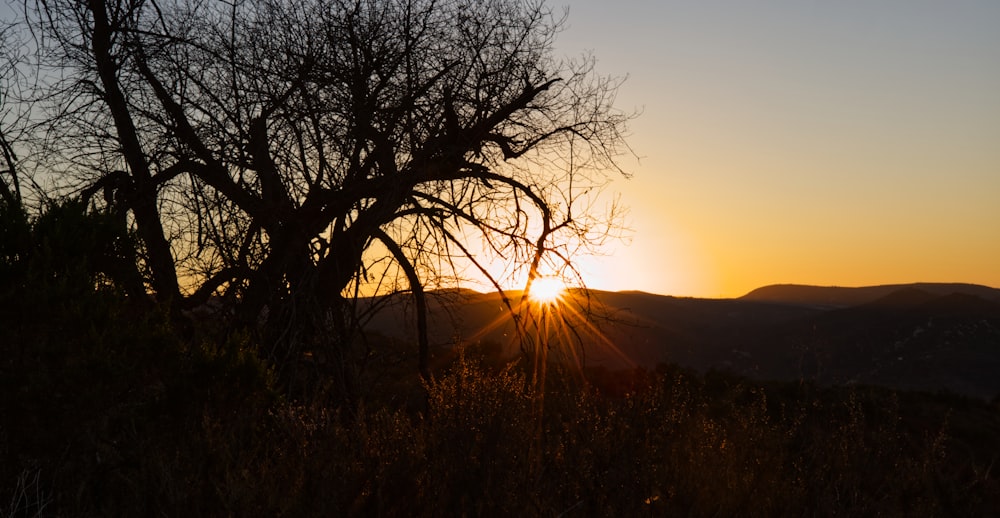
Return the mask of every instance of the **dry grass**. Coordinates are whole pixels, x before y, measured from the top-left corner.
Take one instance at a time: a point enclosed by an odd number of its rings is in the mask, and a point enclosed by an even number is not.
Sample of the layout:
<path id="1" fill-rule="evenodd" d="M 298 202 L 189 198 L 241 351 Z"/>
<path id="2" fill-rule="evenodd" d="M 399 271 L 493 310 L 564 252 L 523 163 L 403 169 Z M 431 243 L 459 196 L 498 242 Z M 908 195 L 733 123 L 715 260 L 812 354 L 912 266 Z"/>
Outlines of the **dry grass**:
<path id="1" fill-rule="evenodd" d="M 408 369 L 370 378 L 369 395 L 352 412 L 328 406 L 325 399 L 293 400 L 276 388 L 273 375 L 244 338 L 220 342 L 182 340 L 162 315 L 138 316 L 112 294 L 94 293 L 63 298 L 57 289 L 0 301 L 7 310 L 0 338 L 0 498 L 7 516 L 568 516 L 986 516 L 1000 508 L 1000 476 L 994 468 L 1000 448 L 999 406 L 952 396 L 903 393 L 864 387 L 824 389 L 798 384 L 759 384 L 721 374 L 699 375 L 664 365 L 658 372 L 588 372 L 586 383 L 553 367 L 542 399 L 526 377 L 527 368 L 473 355 L 456 357 L 425 384 Z M 37 324 L 26 316 L 48 307 L 50 321 Z"/>

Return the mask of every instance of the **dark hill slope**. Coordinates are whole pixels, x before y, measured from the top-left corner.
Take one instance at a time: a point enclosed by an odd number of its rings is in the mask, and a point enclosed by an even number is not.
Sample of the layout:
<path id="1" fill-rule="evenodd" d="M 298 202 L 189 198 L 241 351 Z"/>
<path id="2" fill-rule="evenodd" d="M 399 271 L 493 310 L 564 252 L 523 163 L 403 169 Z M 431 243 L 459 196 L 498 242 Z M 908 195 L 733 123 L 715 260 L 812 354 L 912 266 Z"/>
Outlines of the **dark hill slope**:
<path id="1" fill-rule="evenodd" d="M 988 399 L 1000 394 L 1000 299 L 993 288 L 956 284 L 917 284 L 860 288 L 793 287 L 756 290 L 754 297 L 721 300 L 670 297 L 639 292 L 591 292 L 588 298 L 578 292 L 563 301 L 574 311 L 592 314 L 592 323 L 571 322 L 563 336 L 583 351 L 588 366 L 602 365 L 612 369 L 640 366 L 651 369 L 664 361 L 699 370 L 721 369 L 760 379 L 807 380 L 833 385 L 861 383 L 930 391 L 945 390 Z M 433 296 L 431 345 L 444 352 L 456 344 L 493 344 L 488 349 L 514 355 L 519 351 L 510 314 L 498 295 L 465 292 Z M 373 330 L 406 343 L 415 343 L 412 309 L 405 303 L 393 306 L 372 320 Z"/>
<path id="2" fill-rule="evenodd" d="M 862 383 L 932 391 L 945 390 L 987 398 L 1000 394 L 1000 303 L 967 294 L 953 294 L 930 298 L 905 288 L 872 302 L 852 307 L 829 310 L 796 322 L 771 328 L 760 344 L 771 342 L 769 346 L 752 349 L 760 363 L 757 373 L 746 372 L 759 377 L 782 379 L 797 370 L 799 376 L 826 384 Z"/>
<path id="3" fill-rule="evenodd" d="M 788 284 L 771 285 L 756 289 L 740 298 L 740 300 L 810 305 L 825 307 L 848 307 L 872 302 L 902 290 L 916 290 L 939 296 L 957 293 L 976 296 L 990 301 L 1000 301 L 1000 289 L 980 285 L 957 283 L 915 283 L 914 284 L 886 285 L 859 287 L 828 287 Z"/>

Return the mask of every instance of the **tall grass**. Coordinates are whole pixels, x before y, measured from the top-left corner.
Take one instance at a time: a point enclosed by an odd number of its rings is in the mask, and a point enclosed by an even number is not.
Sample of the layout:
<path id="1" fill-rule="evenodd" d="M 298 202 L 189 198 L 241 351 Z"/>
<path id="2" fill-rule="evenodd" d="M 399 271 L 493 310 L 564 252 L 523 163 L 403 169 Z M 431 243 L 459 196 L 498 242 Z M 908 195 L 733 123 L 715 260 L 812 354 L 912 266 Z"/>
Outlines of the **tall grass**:
<path id="1" fill-rule="evenodd" d="M 605 376 L 601 383 L 548 393 L 543 414 L 537 413 L 530 385 L 517 367 L 491 369 L 464 357 L 423 387 L 424 402 L 408 406 L 365 406 L 349 414 L 306 403 L 253 395 L 264 388 L 243 387 L 242 397 L 224 394 L 225 373 L 177 410 L 138 408 L 113 428 L 82 420 L 71 444 L 54 444 L 19 462 L 40 466 L 41 479 L 26 481 L 23 466 L 4 470 L 13 502 L 11 516 L 33 508 L 59 515 L 318 516 L 341 515 L 396 516 L 492 516 L 508 514 L 535 516 L 639 516 L 643 515 L 728 516 L 832 516 L 985 515 L 999 508 L 1000 481 L 993 470 L 998 434 L 986 441 L 981 430 L 998 431 L 997 409 L 969 400 L 959 411 L 942 398 L 898 394 L 878 389 L 826 389 L 789 385 L 761 386 L 722 375 L 699 376 L 674 368 Z M 969 429 L 955 430 L 952 423 L 969 411 L 984 419 Z M 6 453 L 18 450 L 6 433 Z"/>

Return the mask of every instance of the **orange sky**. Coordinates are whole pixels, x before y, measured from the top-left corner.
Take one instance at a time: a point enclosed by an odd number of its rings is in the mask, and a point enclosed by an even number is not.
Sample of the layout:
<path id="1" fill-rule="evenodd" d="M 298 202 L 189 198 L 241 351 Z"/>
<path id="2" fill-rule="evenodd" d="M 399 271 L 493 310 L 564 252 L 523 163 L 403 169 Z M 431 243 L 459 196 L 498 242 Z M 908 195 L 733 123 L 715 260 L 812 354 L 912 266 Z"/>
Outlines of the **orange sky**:
<path id="1" fill-rule="evenodd" d="M 771 282 L 849 286 L 924 281 L 970 282 L 1000 287 L 1000 73 L 1000 2 L 926 2 L 903 0 L 872 2 L 613 2 L 573 0 L 559 51 L 571 55 L 593 50 L 602 73 L 629 76 L 617 103 L 624 110 L 640 109 L 644 112 L 632 125 L 631 144 L 642 159 L 622 162 L 636 177 L 610 186 L 631 209 L 632 242 L 608 250 L 610 257 L 580 260 L 593 289 L 637 289 L 666 294 L 732 298 Z"/>
<path id="2" fill-rule="evenodd" d="M 555 10 L 567 5 L 570 14 L 556 53 L 574 56 L 592 50 L 602 73 L 630 77 L 620 91 L 618 106 L 625 111 L 642 110 L 629 141 L 641 159 L 626 157 L 621 163 L 635 178 L 613 182 L 608 191 L 630 207 L 630 240 L 607 248 L 605 257 L 578 258 L 591 288 L 705 297 L 737 297 L 765 284 L 794 283 L 849 286 L 914 282 L 970 282 L 1000 287 L 1000 4 L 993 0 L 899 0 L 831 2 L 713 0 L 663 1 L 549 0 Z"/>

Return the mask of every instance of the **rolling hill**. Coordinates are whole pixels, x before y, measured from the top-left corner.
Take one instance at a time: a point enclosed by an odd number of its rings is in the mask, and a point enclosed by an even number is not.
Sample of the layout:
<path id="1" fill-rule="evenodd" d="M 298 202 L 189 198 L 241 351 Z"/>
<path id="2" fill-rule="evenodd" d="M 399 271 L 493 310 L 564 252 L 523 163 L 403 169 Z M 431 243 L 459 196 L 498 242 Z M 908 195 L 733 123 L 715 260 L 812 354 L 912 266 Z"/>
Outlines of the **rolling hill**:
<path id="1" fill-rule="evenodd" d="M 907 290 L 916 290 L 933 295 L 949 295 L 955 293 L 977 296 L 987 300 L 1000 301 L 1000 289 L 980 285 L 956 283 L 915 283 L 911 284 L 884 285 L 860 287 L 828 287 L 788 284 L 770 285 L 756 289 L 740 298 L 742 300 L 768 302 L 777 302 L 825 307 L 847 307 L 872 302 L 896 292 Z"/>
<path id="2" fill-rule="evenodd" d="M 673 363 L 700 371 L 725 370 L 757 379 L 812 381 L 826 385 L 870 384 L 925 391 L 947 391 L 986 399 L 1000 395 L 1000 290 L 978 285 L 920 283 L 852 288 L 780 285 L 761 288 L 737 299 L 705 299 L 672 297 L 639 292 L 574 292 L 563 299 L 564 309 L 556 325 L 565 328 L 554 341 L 556 350 L 569 344 L 574 354 L 581 353 L 586 365 L 618 369 L 640 367 L 650 369 L 661 363 Z M 509 312 L 498 295 L 465 291 L 435 294 L 431 312 L 432 344 L 440 351 L 461 344 L 492 344 L 492 349 L 512 357 L 518 353 L 517 334 Z M 406 304 L 399 304 L 373 317 L 371 329 L 403 341 L 413 339 L 413 317 Z M 590 315 L 590 325 L 573 315 L 578 312 Z"/>

